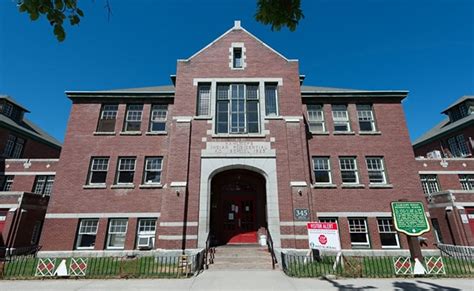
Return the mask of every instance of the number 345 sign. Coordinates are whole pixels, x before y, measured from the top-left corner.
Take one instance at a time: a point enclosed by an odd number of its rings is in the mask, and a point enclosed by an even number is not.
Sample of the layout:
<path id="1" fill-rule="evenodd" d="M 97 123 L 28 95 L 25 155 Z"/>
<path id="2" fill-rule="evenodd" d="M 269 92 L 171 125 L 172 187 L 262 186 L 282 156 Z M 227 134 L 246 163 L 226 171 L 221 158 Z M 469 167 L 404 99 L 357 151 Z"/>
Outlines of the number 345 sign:
<path id="1" fill-rule="evenodd" d="M 307 225 L 309 245 L 311 249 L 327 250 L 336 251 L 340 251 L 341 249 L 337 223 L 329 222 L 308 222 Z"/>

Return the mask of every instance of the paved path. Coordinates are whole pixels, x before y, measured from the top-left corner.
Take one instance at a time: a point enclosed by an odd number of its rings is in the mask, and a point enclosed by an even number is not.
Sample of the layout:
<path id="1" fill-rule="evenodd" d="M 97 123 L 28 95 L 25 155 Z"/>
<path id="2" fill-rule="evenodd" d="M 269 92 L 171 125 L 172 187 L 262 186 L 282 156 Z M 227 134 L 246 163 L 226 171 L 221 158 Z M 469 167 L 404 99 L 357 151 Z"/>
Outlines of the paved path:
<path id="1" fill-rule="evenodd" d="M 297 290 L 401 290 L 434 290 L 439 291 L 474 290 L 474 280 L 466 279 L 429 279 L 425 278 L 407 279 L 346 279 L 336 280 L 302 279 L 289 278 L 280 271 L 208 271 L 189 279 L 170 279 L 140 280 L 136 279 L 124 280 L 51 280 L 9 281 L 0 281 L 0 291 L 7 291 L 11 290 L 20 291 L 35 291 L 40 290 L 57 291 L 76 290 L 80 291 L 99 290 L 113 291 L 128 290 L 138 290 L 142 291 L 149 290 L 280 290 L 284 291 Z"/>

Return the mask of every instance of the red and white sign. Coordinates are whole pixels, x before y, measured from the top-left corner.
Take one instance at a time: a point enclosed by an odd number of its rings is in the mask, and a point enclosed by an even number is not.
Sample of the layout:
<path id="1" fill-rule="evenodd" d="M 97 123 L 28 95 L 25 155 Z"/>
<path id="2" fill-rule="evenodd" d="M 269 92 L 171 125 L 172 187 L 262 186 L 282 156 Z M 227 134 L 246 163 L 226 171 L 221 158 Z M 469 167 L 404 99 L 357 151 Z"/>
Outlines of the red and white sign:
<path id="1" fill-rule="evenodd" d="M 311 249 L 327 250 L 336 251 L 340 251 L 341 249 L 337 223 L 329 222 L 308 222 L 307 225 L 309 245 Z"/>

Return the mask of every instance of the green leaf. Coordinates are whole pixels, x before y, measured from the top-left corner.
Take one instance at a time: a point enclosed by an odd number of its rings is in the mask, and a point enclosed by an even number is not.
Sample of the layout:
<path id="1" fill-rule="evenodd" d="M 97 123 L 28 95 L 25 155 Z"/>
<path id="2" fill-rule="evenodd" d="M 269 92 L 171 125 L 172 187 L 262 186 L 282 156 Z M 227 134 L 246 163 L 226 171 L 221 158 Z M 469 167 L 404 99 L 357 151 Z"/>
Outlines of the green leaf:
<path id="1" fill-rule="evenodd" d="M 76 11 L 79 16 L 84 17 L 84 14 L 82 10 L 78 8 L 77 7 Z"/>
<path id="2" fill-rule="evenodd" d="M 79 23 L 80 22 L 80 18 L 76 15 L 72 15 L 71 17 L 70 15 L 70 23 L 71 25 L 75 25 Z"/>
<path id="3" fill-rule="evenodd" d="M 57 24 L 54 27 L 54 33 L 58 41 L 60 42 L 64 41 L 65 37 L 65 32 L 62 26 Z"/>
<path id="4" fill-rule="evenodd" d="M 22 12 L 28 11 L 27 10 L 26 5 L 22 4 L 19 6 L 19 11 Z"/>
<path id="5" fill-rule="evenodd" d="M 30 12 L 30 19 L 33 21 L 37 20 L 39 17 L 39 13 L 37 11 L 34 11 Z"/>
<path id="6" fill-rule="evenodd" d="M 62 10 L 64 6 L 63 0 L 55 0 L 55 8 L 59 10 Z"/>

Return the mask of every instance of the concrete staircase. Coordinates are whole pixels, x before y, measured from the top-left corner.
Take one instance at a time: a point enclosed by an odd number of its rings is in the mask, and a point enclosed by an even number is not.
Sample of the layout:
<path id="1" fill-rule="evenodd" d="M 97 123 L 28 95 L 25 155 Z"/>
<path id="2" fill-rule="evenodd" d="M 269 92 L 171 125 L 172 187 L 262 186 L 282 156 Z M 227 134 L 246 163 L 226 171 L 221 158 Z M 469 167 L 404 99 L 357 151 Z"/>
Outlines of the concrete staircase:
<path id="1" fill-rule="evenodd" d="M 246 244 L 242 245 L 229 245 L 219 246 L 215 248 L 214 263 L 209 265 L 209 270 L 272 270 L 272 260 L 271 255 L 266 246 L 264 247 L 255 244 L 249 245 Z"/>

